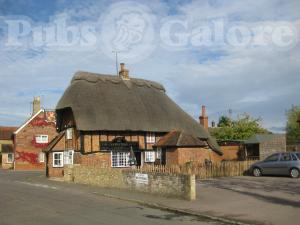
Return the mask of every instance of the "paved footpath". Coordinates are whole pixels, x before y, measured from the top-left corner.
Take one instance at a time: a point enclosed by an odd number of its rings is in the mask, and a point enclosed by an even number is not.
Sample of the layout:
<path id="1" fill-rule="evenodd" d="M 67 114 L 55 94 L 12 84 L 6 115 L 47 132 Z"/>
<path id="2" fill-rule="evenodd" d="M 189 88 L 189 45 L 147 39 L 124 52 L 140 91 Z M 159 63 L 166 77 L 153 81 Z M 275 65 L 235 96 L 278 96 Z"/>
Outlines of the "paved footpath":
<path id="1" fill-rule="evenodd" d="M 21 195 L 17 197 L 28 201 L 27 196 L 23 196 L 29 191 L 31 198 L 41 192 L 40 201 L 44 202 L 41 207 L 46 209 L 50 207 L 49 204 L 57 210 L 62 213 L 71 207 L 74 211 L 77 217 L 85 214 L 84 218 L 90 219 L 91 216 L 97 218 L 104 216 L 100 213 L 103 207 L 109 209 L 110 213 L 119 211 L 112 207 L 113 204 L 120 205 L 128 205 L 123 207 L 135 209 L 140 207 L 145 211 L 149 211 L 148 217 L 142 219 L 138 209 L 126 212 L 136 216 L 143 221 L 154 220 L 151 222 L 162 224 L 167 224 L 162 222 L 171 221 L 173 225 L 179 223 L 181 224 L 198 222 L 195 224 L 237 224 L 236 221 L 246 224 L 289 225 L 295 224 L 300 214 L 300 179 L 265 177 L 261 178 L 247 177 L 225 178 L 197 182 L 197 200 L 191 202 L 183 200 L 167 198 L 141 193 L 131 192 L 115 189 L 108 189 L 83 185 L 53 181 L 47 180 L 41 173 L 19 172 L 12 171 L 4 172 L 0 170 L 0 218 L 4 218 L 5 211 L 2 210 L 2 200 L 6 198 L 4 192 L 3 188 L 14 190 L 11 194 L 15 196 L 15 192 Z M 76 201 L 78 205 L 90 203 L 93 210 L 88 210 L 84 207 L 78 207 L 73 209 Z M 6 203 L 3 208 L 13 208 L 15 204 L 9 205 Z M 199 216 L 192 217 L 188 216 L 183 213 L 190 213 Z M 59 202 L 47 202 L 54 197 Z M 72 224 L 81 224 L 79 219 Z M 62 223 L 63 220 L 54 224 L 69 224 L 67 223 Z M 66 213 L 67 218 L 70 219 L 70 214 Z M 168 212 L 159 210 L 160 209 L 169 210 Z M 93 215 L 95 209 L 98 214 Z M 93 224 L 93 220 L 92 222 L 84 224 Z M 6 224 L 15 224 L 13 223 L 3 223 Z M 48 224 L 46 223 L 36 223 L 39 224 Z M 96 210 L 98 206 L 100 210 Z"/>

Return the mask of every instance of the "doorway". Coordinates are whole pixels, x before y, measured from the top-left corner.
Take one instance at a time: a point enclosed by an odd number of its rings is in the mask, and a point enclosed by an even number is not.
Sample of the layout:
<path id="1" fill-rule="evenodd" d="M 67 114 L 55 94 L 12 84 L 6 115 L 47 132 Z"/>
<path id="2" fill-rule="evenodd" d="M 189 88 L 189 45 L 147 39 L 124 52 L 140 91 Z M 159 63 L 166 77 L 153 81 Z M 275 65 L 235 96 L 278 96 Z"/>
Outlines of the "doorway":
<path id="1" fill-rule="evenodd" d="M 138 151 L 134 152 L 134 153 L 136 160 L 136 164 L 137 166 L 141 166 L 141 152 L 139 151 Z"/>

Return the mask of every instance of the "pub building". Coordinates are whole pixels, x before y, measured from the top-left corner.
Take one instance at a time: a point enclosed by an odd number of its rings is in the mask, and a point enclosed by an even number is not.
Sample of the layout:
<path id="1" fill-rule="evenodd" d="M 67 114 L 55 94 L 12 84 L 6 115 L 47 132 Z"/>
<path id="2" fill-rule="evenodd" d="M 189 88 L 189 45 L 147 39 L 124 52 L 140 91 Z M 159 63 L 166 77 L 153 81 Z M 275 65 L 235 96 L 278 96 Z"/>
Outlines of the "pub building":
<path id="1" fill-rule="evenodd" d="M 151 81 L 129 77 L 129 70 L 125 69 L 125 65 L 121 63 L 119 75 L 107 75 L 84 72 L 77 72 L 72 79 L 71 83 L 57 104 L 56 111 L 57 121 L 56 126 L 58 134 L 44 150 L 47 160 L 47 176 L 63 176 L 64 166 L 71 164 L 97 165 L 105 167 L 128 167 L 132 165 L 159 164 L 165 165 L 184 164 L 188 162 L 220 161 L 222 153 L 218 145 L 205 128 L 190 116 L 168 97 L 164 88 L 161 84 Z"/>

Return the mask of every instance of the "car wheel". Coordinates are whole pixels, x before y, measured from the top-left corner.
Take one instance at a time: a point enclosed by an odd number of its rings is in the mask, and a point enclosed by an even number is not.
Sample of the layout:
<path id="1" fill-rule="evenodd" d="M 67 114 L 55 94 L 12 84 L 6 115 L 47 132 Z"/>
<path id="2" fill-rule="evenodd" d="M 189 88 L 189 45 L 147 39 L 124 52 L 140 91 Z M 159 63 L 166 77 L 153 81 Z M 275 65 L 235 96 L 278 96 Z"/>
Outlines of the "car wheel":
<path id="1" fill-rule="evenodd" d="M 260 177 L 262 174 L 260 169 L 258 168 L 254 168 L 253 171 L 253 176 L 258 177 Z"/>
<path id="2" fill-rule="evenodd" d="M 292 168 L 290 171 L 290 176 L 293 178 L 298 178 L 300 174 L 299 170 L 296 168 Z"/>

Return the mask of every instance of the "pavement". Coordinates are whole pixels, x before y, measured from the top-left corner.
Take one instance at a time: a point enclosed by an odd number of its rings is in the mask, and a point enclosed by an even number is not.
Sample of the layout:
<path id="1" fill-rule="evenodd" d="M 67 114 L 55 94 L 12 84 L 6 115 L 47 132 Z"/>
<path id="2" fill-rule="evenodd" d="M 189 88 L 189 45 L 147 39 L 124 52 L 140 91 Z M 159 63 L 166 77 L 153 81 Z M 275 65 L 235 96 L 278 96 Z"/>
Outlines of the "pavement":
<path id="1" fill-rule="evenodd" d="M 130 215 L 137 216 L 137 218 L 142 223 L 152 222 L 164 224 L 168 222 L 184 224 L 186 223 L 207 224 L 245 224 L 286 225 L 295 224 L 300 214 L 300 179 L 293 179 L 286 177 L 239 177 L 214 179 L 197 182 L 197 199 L 191 202 L 185 200 L 169 198 L 117 189 L 108 189 L 77 184 L 54 181 L 46 179 L 43 174 L 34 172 L 0 171 L 0 218 L 6 218 L 2 209 L 2 203 L 8 200 L 6 194 L 8 189 L 12 196 L 19 195 L 17 199 L 33 198 L 39 191 L 23 193 L 24 190 L 38 190 L 43 193 L 39 201 L 42 209 L 47 209 L 52 206 L 56 208 L 56 211 L 63 211 L 76 205 L 74 198 L 82 200 L 76 200 L 77 204 L 88 204 L 90 198 L 91 202 L 91 207 L 96 209 L 98 200 L 99 207 L 98 214 L 92 216 L 98 218 L 103 207 L 109 209 L 110 214 L 117 210 L 113 208 L 114 204 L 118 205 L 122 205 L 133 210 Z M 85 212 L 86 217 L 90 219 L 93 210 L 87 212 L 86 208 L 82 209 L 77 207 L 73 209 L 77 216 L 82 212 Z M 49 199 L 53 197 L 61 199 L 58 203 L 51 203 Z M 135 210 L 140 207 L 143 209 L 138 214 Z M 4 209 L 15 206 L 5 204 Z M 69 224 L 59 221 L 54 224 Z M 17 224 L 15 223 L 0 223 L 1 224 Z M 93 221 L 83 224 L 93 224 Z M 150 216 L 144 217 L 145 213 Z M 48 224 L 46 223 L 36 223 L 39 224 Z"/>

